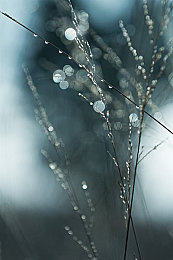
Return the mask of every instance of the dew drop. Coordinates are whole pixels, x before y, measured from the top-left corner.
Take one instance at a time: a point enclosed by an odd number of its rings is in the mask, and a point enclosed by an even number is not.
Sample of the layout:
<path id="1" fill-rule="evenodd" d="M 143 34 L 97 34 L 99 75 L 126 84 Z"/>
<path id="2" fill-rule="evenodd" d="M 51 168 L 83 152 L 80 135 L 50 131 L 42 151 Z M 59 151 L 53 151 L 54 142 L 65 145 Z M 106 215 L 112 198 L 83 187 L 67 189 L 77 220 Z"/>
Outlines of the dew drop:
<path id="1" fill-rule="evenodd" d="M 82 187 L 82 189 L 86 190 L 87 189 L 87 185 L 85 183 Z"/>
<path id="2" fill-rule="evenodd" d="M 53 126 L 49 126 L 48 129 L 49 132 L 52 132 L 54 130 Z"/>
<path id="3" fill-rule="evenodd" d="M 93 108 L 95 112 L 100 113 L 102 113 L 105 109 L 105 103 L 104 105 L 103 101 L 99 100 L 95 102 L 94 103 Z"/>
<path id="4" fill-rule="evenodd" d="M 36 34 L 34 34 L 35 39 L 37 37 L 39 36 Z"/>
<path id="5" fill-rule="evenodd" d="M 60 86 L 61 89 L 64 90 L 68 89 L 69 85 L 68 81 L 61 81 L 59 86 Z"/>
<path id="6" fill-rule="evenodd" d="M 61 55 L 63 53 L 60 49 L 59 52 Z"/>
<path id="7" fill-rule="evenodd" d="M 53 162 L 49 164 L 50 169 L 55 170 L 57 165 L 55 165 L 57 164 Z"/>
<path id="8" fill-rule="evenodd" d="M 77 35 L 76 36 L 76 31 L 72 28 L 68 28 L 65 32 L 65 36 L 67 40 L 71 41 L 75 39 Z"/>
<path id="9" fill-rule="evenodd" d="M 63 68 L 63 70 L 68 77 L 69 75 L 69 77 L 73 75 L 74 73 L 74 69 L 69 65 L 65 65 Z"/>
<path id="10" fill-rule="evenodd" d="M 76 206 L 74 206 L 74 210 L 77 211 L 79 208 Z"/>
<path id="11" fill-rule="evenodd" d="M 129 116 L 129 119 L 131 123 L 135 123 L 138 119 L 138 118 L 137 114 L 133 113 L 132 112 Z"/>
<path id="12" fill-rule="evenodd" d="M 85 181 L 83 181 L 82 184 L 82 189 L 86 190 L 88 187 Z"/>
<path id="13" fill-rule="evenodd" d="M 55 70 L 53 74 L 53 81 L 56 83 L 60 83 L 60 82 L 65 80 L 66 76 L 64 72 L 61 70 Z"/>
<path id="14" fill-rule="evenodd" d="M 50 43 L 47 41 L 45 41 L 45 44 L 48 45 Z"/>
<path id="15" fill-rule="evenodd" d="M 65 226 L 64 228 L 67 232 L 68 230 L 69 232 L 70 228 L 69 226 Z"/>

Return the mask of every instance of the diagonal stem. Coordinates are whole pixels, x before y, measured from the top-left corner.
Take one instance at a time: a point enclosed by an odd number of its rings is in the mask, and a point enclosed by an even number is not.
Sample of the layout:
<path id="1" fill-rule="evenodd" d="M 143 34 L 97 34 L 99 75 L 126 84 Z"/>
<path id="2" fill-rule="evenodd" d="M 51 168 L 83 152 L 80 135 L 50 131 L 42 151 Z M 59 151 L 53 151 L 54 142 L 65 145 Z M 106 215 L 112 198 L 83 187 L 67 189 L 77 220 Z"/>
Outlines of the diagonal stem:
<path id="1" fill-rule="evenodd" d="M 133 202 L 134 198 L 135 186 L 137 173 L 137 169 L 139 156 L 140 147 L 142 134 L 142 127 L 144 116 L 144 108 L 142 111 L 142 116 L 141 118 L 140 129 L 138 143 L 137 153 L 135 167 L 133 181 L 132 193 L 130 205 L 128 214 L 127 227 L 126 236 L 124 252 L 124 258 L 122 259 L 126 260 L 127 252 L 128 242 L 130 226 L 130 222 L 132 213 Z"/>
<path id="2" fill-rule="evenodd" d="M 113 136 L 111 129 L 110 121 L 107 121 L 107 126 L 110 134 L 112 147 L 113 148 L 116 164 L 116 165 L 118 168 L 118 170 L 120 177 L 122 185 L 124 186 L 123 176 L 121 171 L 117 155 L 115 144 Z M 140 250 L 139 245 L 137 238 L 136 232 L 132 216 L 131 216 L 129 220 L 129 225 L 131 220 L 132 226 L 132 227 L 134 235 L 135 241 L 137 248 L 139 256 L 139 258 L 140 260 L 142 259 Z M 128 209 L 128 213 L 130 211 L 131 207 L 129 204 L 128 198 L 126 193 L 123 195 L 126 197 L 124 197 L 126 205 Z"/>

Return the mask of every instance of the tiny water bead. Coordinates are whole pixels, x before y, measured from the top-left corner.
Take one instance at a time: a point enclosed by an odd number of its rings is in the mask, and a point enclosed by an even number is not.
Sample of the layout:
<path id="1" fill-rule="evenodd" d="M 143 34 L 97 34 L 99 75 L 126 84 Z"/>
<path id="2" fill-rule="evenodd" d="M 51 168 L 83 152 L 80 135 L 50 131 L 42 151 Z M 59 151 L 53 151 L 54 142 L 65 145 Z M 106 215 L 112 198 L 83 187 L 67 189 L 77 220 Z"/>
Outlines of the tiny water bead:
<path id="1" fill-rule="evenodd" d="M 76 206 L 74 206 L 74 210 L 76 211 L 80 209 Z"/>
<path id="2" fill-rule="evenodd" d="M 39 36 L 36 34 L 34 34 L 35 39 L 37 37 Z"/>
<path id="3" fill-rule="evenodd" d="M 82 215 L 81 218 L 82 220 L 86 220 L 86 216 L 84 215 Z"/>
<path id="4" fill-rule="evenodd" d="M 87 189 L 87 185 L 85 183 L 82 187 L 83 190 L 86 190 Z"/>
<path id="5" fill-rule="evenodd" d="M 49 43 L 49 42 L 45 40 L 45 44 L 48 45 Z"/>
<path id="6" fill-rule="evenodd" d="M 69 85 L 68 81 L 61 81 L 59 85 L 62 90 L 66 90 L 69 86 Z"/>
<path id="7" fill-rule="evenodd" d="M 68 232 L 69 235 L 73 235 L 73 233 L 70 229 Z"/>
<path id="8" fill-rule="evenodd" d="M 62 80 L 63 82 L 66 77 L 65 73 L 61 70 L 56 70 L 55 72 L 54 70 L 53 77 L 53 81 L 56 83 L 60 83 Z"/>
<path id="9" fill-rule="evenodd" d="M 55 162 L 51 162 L 49 165 L 50 169 L 55 170 L 57 166 L 57 164 Z"/>
<path id="10" fill-rule="evenodd" d="M 74 73 L 74 69 L 69 65 L 65 65 L 63 68 L 63 70 L 68 77 L 69 75 L 69 77 L 73 75 Z"/>
<path id="11" fill-rule="evenodd" d="M 70 41 L 71 41 L 75 39 L 77 35 L 76 36 L 76 31 L 72 28 L 68 28 L 67 30 L 66 28 L 65 35 L 66 39 Z"/>
<path id="12" fill-rule="evenodd" d="M 103 101 L 99 100 L 95 102 L 94 103 L 93 108 L 95 112 L 100 113 L 102 113 L 105 109 L 105 103 L 104 105 Z"/>
<path id="13" fill-rule="evenodd" d="M 82 189 L 86 190 L 88 187 L 85 181 L 83 181 L 82 184 Z"/>
<path id="14" fill-rule="evenodd" d="M 52 132 L 54 130 L 53 126 L 49 126 L 48 129 L 49 132 Z"/>
<path id="15" fill-rule="evenodd" d="M 135 123 L 138 119 L 138 118 L 137 114 L 133 113 L 132 112 L 129 116 L 129 119 L 131 123 Z"/>
<path id="16" fill-rule="evenodd" d="M 70 228 L 69 226 L 65 226 L 64 228 L 67 232 L 68 230 L 69 232 Z"/>

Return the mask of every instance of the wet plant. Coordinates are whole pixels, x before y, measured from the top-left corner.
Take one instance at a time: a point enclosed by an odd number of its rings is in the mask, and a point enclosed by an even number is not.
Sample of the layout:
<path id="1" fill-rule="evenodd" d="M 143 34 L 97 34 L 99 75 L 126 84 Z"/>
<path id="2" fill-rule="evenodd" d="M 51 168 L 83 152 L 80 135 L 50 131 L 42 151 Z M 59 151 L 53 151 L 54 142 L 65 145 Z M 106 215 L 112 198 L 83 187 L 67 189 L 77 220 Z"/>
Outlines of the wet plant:
<path id="1" fill-rule="evenodd" d="M 63 34 L 63 40 L 67 50 L 71 42 L 70 53 L 43 37 L 38 33 L 27 27 L 7 13 L 1 11 L 1 14 L 5 16 L 32 33 L 34 37 L 43 41 L 45 45 L 53 48 L 57 51 L 57 55 L 64 56 L 74 64 L 75 68 L 71 65 L 65 65 L 63 69 L 57 68 L 54 71 L 50 70 L 49 61 L 44 59 L 42 66 L 52 73 L 54 83 L 58 85 L 61 90 L 65 90 L 71 87 L 77 94 L 80 99 L 88 104 L 101 119 L 105 133 L 107 146 L 106 151 L 110 159 L 109 163 L 113 166 L 114 180 L 119 185 L 119 198 L 122 203 L 121 213 L 120 214 L 123 220 L 125 237 L 122 252 L 119 259 L 130 259 L 127 253 L 129 242 L 129 238 L 130 226 L 132 229 L 135 245 L 134 259 L 143 259 L 143 255 L 139 241 L 135 223 L 133 216 L 133 208 L 138 170 L 138 165 L 151 153 L 163 144 L 167 139 L 158 143 L 143 155 L 142 137 L 145 126 L 146 118 L 150 118 L 154 121 L 171 136 L 173 131 L 169 128 L 153 115 L 153 111 L 157 113 L 159 109 L 153 100 L 153 96 L 157 89 L 159 81 L 163 76 L 166 69 L 169 64 L 173 50 L 173 40 L 170 36 L 165 44 L 163 38 L 172 22 L 172 13 L 173 5 L 172 1 L 167 0 L 163 0 L 160 6 L 161 11 L 158 23 L 150 14 L 150 7 L 147 0 L 143 0 L 141 6 L 143 10 L 146 31 L 148 38 L 146 37 L 148 52 L 147 54 L 139 48 L 135 47 L 136 44 L 127 29 L 125 24 L 121 19 L 119 22 L 119 27 L 127 45 L 122 47 L 128 49 L 128 55 L 132 58 L 133 70 L 129 64 L 126 65 L 118 54 L 118 50 L 108 47 L 108 45 L 92 28 L 88 29 L 88 17 L 86 12 L 77 12 L 74 8 L 70 0 L 66 0 L 64 7 L 70 18 L 70 27 L 65 27 L 58 31 L 60 38 Z M 28 68 L 23 66 L 27 81 L 37 105 L 35 112 L 37 120 L 43 128 L 46 135 L 49 141 L 54 148 L 56 155 L 56 160 L 52 159 L 48 152 L 43 149 L 42 154 L 46 159 L 50 168 L 53 172 L 68 196 L 74 211 L 81 221 L 87 242 L 83 241 L 75 234 L 75 230 L 69 226 L 65 226 L 65 230 L 87 255 L 88 259 L 102 259 L 94 237 L 94 224 L 97 220 L 94 216 L 97 209 L 92 200 L 92 193 L 88 191 L 88 185 L 86 180 L 82 182 L 82 188 L 84 192 L 88 209 L 88 216 L 83 212 L 78 199 L 78 194 L 72 183 L 73 176 L 70 171 L 70 159 L 68 155 L 63 141 L 56 132 L 54 126 L 49 120 L 46 110 L 43 105 L 39 96 L 38 92 Z M 96 61 L 96 56 L 94 48 L 87 38 L 88 33 L 91 37 L 105 54 L 104 57 L 116 71 L 116 75 L 121 75 L 118 86 L 113 84 L 103 77 L 100 67 Z M 117 131 L 121 131 L 126 141 L 126 149 L 123 161 L 121 158 L 123 152 L 118 144 L 116 135 Z M 48 23 L 55 27 L 52 31 L 56 31 L 58 24 L 58 18 L 55 17 Z M 117 118 L 123 118 L 126 123 L 125 127 Z M 76 72 L 76 81 L 72 78 Z M 148 106 L 152 112 L 148 112 Z M 52 61 L 51 65 L 56 66 Z"/>

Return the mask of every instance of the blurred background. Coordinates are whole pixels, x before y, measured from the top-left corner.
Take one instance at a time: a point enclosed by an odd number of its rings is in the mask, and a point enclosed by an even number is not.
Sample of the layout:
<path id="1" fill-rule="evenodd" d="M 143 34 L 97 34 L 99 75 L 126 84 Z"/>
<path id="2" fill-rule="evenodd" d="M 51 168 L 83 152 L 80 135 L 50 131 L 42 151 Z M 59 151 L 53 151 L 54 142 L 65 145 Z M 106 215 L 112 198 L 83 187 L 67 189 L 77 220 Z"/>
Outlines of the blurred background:
<path id="1" fill-rule="evenodd" d="M 69 260 L 88 259 L 87 255 L 63 228 L 69 226 L 77 237 L 87 244 L 85 235 L 79 216 L 74 212 L 66 191 L 61 187 L 52 171 L 52 166 L 41 153 L 42 149 L 46 150 L 56 164 L 65 172 L 65 165 L 58 158 L 44 131 L 35 118 L 34 110 L 37 105 L 28 86 L 23 66 L 27 67 L 49 117 L 50 122 L 57 134 L 58 140 L 63 140 L 68 160 L 69 177 L 83 213 L 89 215 L 85 190 L 89 192 L 95 210 L 92 237 L 98 250 L 98 259 L 123 259 L 123 253 L 126 233 L 125 224 L 125 207 L 120 197 L 119 176 L 108 152 L 113 153 L 105 122 L 98 113 L 105 109 L 101 103 L 97 103 L 100 99 L 95 87 L 89 79 L 85 70 L 66 56 L 4 16 L 0 14 L 1 39 L 0 44 L 0 76 L 1 80 L 0 97 L 0 114 L 1 118 L 0 141 L 0 259 L 7 260 Z M 119 25 L 119 19 L 123 20 L 133 45 L 139 54 L 144 56 L 148 69 L 151 59 L 151 47 L 143 13 L 142 1 L 93 0 L 84 1 L 74 0 L 72 3 L 79 22 L 80 33 L 90 43 L 97 74 L 112 84 L 137 103 L 137 95 L 131 80 L 135 77 L 136 64 L 131 54 Z M 142 259 L 173 260 L 172 246 L 173 240 L 173 191 L 172 154 L 173 140 L 169 133 L 150 118 L 145 117 L 140 162 L 137 175 L 137 180 L 133 213 Z M 5 0 L 0 2 L 0 10 L 7 13 L 70 55 L 78 62 L 87 66 L 86 58 L 73 39 L 74 26 L 70 8 L 67 0 L 24 0 L 14 0 L 9 3 Z M 139 120 L 139 113 L 135 106 L 100 81 L 99 86 L 104 90 L 106 109 L 110 109 L 110 117 L 119 161 L 124 176 L 127 172 L 126 163 L 128 156 L 129 116 L 133 115 L 132 137 L 134 160 L 137 143 Z M 164 72 L 148 105 L 147 109 L 154 117 L 173 130 L 172 108 L 173 60 L 171 56 Z M 149 10 L 157 29 L 161 16 L 161 0 L 149 1 Z M 130 231 L 127 259 L 139 259 L 132 231 Z M 171 24 L 159 43 L 159 47 L 165 45 L 173 33 Z M 85 99 L 78 94 L 84 94 Z M 134 161 L 131 168 L 134 169 Z"/>

